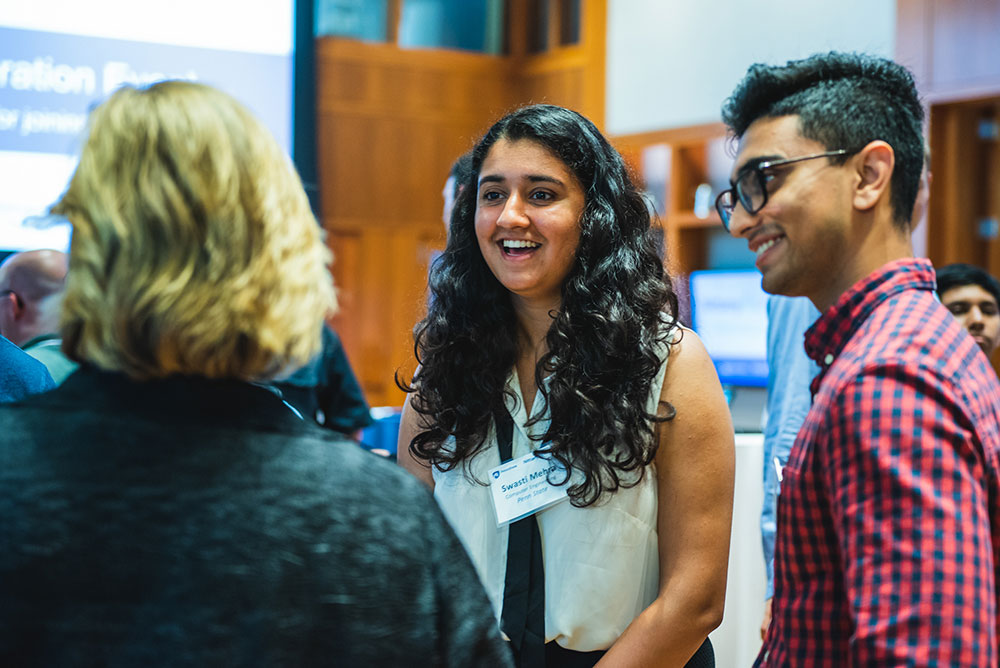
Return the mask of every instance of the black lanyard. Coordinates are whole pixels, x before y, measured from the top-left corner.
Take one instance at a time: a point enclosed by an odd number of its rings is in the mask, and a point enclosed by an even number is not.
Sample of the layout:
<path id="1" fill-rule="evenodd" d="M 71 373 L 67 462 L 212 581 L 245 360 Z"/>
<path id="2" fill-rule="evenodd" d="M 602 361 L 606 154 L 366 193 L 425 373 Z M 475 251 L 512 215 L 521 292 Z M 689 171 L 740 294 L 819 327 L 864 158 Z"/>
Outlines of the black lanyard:
<path id="1" fill-rule="evenodd" d="M 545 588 L 541 541 L 536 513 L 508 525 L 508 539 L 507 562 L 501 618 L 501 628 L 510 639 L 518 668 L 545 668 Z M 501 463 L 512 460 L 513 419 L 505 409 L 494 416 Z"/>

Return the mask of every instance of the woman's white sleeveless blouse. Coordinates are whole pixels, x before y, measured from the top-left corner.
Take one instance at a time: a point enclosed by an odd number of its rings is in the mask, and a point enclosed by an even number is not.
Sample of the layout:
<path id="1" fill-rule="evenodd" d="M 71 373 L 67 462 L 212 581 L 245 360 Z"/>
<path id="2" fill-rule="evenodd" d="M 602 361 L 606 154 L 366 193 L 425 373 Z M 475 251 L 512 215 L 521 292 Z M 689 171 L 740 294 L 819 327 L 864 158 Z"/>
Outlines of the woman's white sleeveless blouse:
<path id="1" fill-rule="evenodd" d="M 537 513 L 545 566 L 546 642 L 555 641 L 565 648 L 581 652 L 608 649 L 635 617 L 656 598 L 658 587 L 657 491 L 655 464 L 649 465 L 640 484 L 603 497 L 598 504 L 579 509 L 566 500 Z M 507 528 L 497 526 L 488 481 L 488 471 L 500 464 L 495 435 L 491 430 L 488 446 L 460 467 L 448 472 L 433 471 L 436 499 L 468 553 L 485 588 L 499 622 L 506 570 Z M 516 406 L 507 401 L 514 424 L 512 450 L 515 459 L 540 446 L 540 442 L 528 436 L 545 434 L 549 423 L 548 414 L 529 429 L 516 371 L 508 378 L 508 387 L 517 397 Z M 649 391 L 646 410 L 656 415 L 667 362 L 666 345 L 660 352 L 661 365 Z M 535 413 L 545 408 L 540 393 L 532 403 Z"/>

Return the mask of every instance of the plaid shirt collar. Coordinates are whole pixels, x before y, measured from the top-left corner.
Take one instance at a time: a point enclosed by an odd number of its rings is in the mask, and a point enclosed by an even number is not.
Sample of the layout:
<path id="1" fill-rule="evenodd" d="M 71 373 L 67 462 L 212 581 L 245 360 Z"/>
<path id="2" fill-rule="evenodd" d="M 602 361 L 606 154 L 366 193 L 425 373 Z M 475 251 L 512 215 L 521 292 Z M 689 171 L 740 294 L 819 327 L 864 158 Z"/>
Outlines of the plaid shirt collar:
<path id="1" fill-rule="evenodd" d="M 805 337 L 805 349 L 808 356 L 818 364 L 821 370 L 812 382 L 811 389 L 814 396 L 825 373 L 849 340 L 871 314 L 877 306 L 894 295 L 909 289 L 923 289 L 933 291 L 936 286 L 936 277 L 934 269 L 929 260 L 922 258 L 904 258 L 888 263 L 854 285 L 807 330 Z"/>

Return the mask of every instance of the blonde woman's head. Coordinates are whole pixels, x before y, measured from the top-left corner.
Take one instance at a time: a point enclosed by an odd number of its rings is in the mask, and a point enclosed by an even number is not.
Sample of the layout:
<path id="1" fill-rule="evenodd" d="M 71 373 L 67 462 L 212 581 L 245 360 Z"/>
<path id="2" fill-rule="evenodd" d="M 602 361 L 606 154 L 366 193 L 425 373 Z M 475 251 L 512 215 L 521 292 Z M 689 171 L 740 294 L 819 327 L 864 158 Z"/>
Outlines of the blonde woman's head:
<path id="1" fill-rule="evenodd" d="M 197 83 L 168 81 L 142 89 L 123 87 L 91 113 L 88 138 L 68 189 L 52 210 L 72 222 L 71 256 L 62 313 L 63 349 L 72 357 L 140 380 L 179 374 L 223 378 L 263 379 L 304 363 L 318 350 L 321 322 L 336 306 L 328 265 L 330 258 L 298 177 L 269 132 L 240 104 L 222 92 Z"/>

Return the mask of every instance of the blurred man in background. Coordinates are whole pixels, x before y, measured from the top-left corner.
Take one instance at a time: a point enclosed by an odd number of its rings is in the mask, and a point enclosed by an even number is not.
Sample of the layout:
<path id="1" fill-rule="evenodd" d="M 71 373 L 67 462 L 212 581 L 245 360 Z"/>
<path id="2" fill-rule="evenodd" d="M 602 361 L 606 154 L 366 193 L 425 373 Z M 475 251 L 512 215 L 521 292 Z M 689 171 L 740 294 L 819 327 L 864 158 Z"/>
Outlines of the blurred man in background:
<path id="1" fill-rule="evenodd" d="M 467 152 L 456 159 L 452 166 L 442 192 L 444 203 L 442 213 L 442 219 L 447 233 L 450 227 L 451 216 L 455 201 L 472 176 L 472 157 L 471 152 Z"/>
<path id="2" fill-rule="evenodd" d="M 983 269 L 969 264 L 955 263 L 943 267 L 937 270 L 937 291 L 942 302 L 967 330 L 987 356 L 991 358 L 1000 343 L 1000 283 Z"/>
<path id="3" fill-rule="evenodd" d="M 68 266 L 68 255 L 54 250 L 34 250 L 17 253 L 7 258 L 0 267 L 0 333 L 27 353 L 45 365 L 56 384 L 60 384 L 78 367 L 62 353 L 59 329 L 60 310 Z"/>

